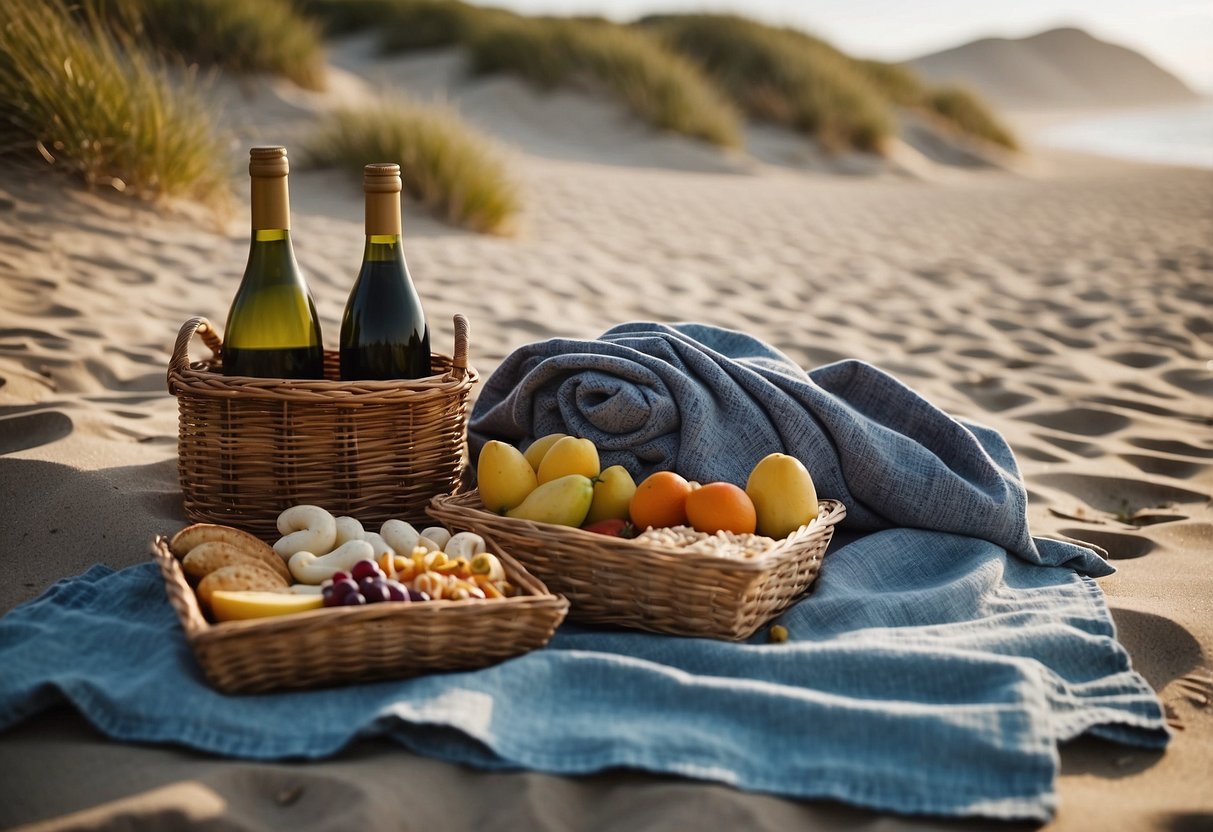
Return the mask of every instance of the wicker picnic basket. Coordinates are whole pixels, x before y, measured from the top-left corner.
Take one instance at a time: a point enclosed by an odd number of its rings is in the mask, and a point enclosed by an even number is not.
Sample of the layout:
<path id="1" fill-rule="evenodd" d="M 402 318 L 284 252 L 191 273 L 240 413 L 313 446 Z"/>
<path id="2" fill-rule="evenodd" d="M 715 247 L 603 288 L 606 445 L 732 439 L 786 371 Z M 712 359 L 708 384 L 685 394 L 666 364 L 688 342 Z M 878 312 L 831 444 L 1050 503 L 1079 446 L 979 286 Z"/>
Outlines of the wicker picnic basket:
<path id="1" fill-rule="evenodd" d="M 660 633 L 738 640 L 747 638 L 805 592 L 815 579 L 835 526 L 847 513 L 841 501 L 821 500 L 819 517 L 753 559 L 734 559 L 594 533 L 579 529 L 500 516 L 485 509 L 476 491 L 435 496 L 429 513 L 450 528 L 477 532 L 514 556 L 553 591 L 566 596 L 571 603 L 569 621 L 620 626 Z"/>
<path id="2" fill-rule="evenodd" d="M 389 518 L 422 521 L 431 496 L 456 491 L 464 468 L 468 400 L 478 375 L 468 364 L 468 328 L 465 316 L 454 316 L 454 355 L 432 354 L 433 376 L 416 380 L 339 382 L 339 352 L 325 351 L 325 380 L 287 380 L 222 375 L 222 340 L 208 320 L 195 316 L 181 327 L 168 369 L 168 389 L 179 401 L 179 473 L 186 515 L 190 520 L 237 526 L 267 539 L 276 535 L 276 518 L 285 508 L 298 504 L 318 504 L 331 511 L 378 523 Z M 187 348 L 197 334 L 214 354 L 209 360 L 190 363 Z"/>
<path id="3" fill-rule="evenodd" d="M 165 580 L 167 593 L 196 658 L 210 684 L 224 693 L 251 693 L 282 689 L 315 687 L 412 676 L 429 672 L 470 669 L 487 666 L 544 646 L 567 613 L 569 601 L 555 595 L 508 554 L 486 541 L 520 594 L 502 599 L 381 603 L 367 606 L 326 608 L 283 616 L 212 624 L 207 621 L 165 536 L 156 536 L 151 550 Z"/>

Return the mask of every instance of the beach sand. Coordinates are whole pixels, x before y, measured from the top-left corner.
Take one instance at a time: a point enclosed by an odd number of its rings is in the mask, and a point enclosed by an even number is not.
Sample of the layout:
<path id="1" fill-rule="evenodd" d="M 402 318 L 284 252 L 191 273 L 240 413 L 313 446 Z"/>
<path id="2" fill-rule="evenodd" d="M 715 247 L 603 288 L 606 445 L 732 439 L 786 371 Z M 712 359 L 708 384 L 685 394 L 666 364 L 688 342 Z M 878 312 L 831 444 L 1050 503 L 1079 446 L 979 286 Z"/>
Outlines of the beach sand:
<path id="1" fill-rule="evenodd" d="M 1176 739 L 1164 754 L 1082 739 L 1063 748 L 1059 814 L 1047 830 L 1189 830 L 1213 828 L 1213 577 L 1213 173 L 1039 152 L 1013 170 L 944 168 L 919 159 L 915 176 L 896 166 L 864 177 L 824 172 L 812 153 L 800 160 L 728 154 L 644 131 L 611 105 L 564 92 L 546 98 L 500 78 L 455 89 L 463 114 L 500 140 L 527 206 L 514 237 L 485 237 L 451 228 L 406 208 L 407 257 L 441 351 L 450 351 L 454 313 L 471 318 L 471 360 L 486 377 L 515 346 L 551 336 L 592 337 L 626 319 L 697 320 L 747 330 L 808 367 L 852 356 L 892 372 L 948 412 L 994 426 L 1008 438 L 1026 475 L 1033 533 L 1081 539 L 1103 547 L 1120 571 L 1102 581 L 1124 645 L 1172 714 Z M 113 195 L 82 192 L 59 178 L 0 171 L 0 502 L 0 613 L 98 562 L 120 568 L 146 560 L 149 538 L 184 525 L 175 461 L 177 405 L 164 388 L 168 356 L 181 323 L 199 313 L 221 326 L 247 257 L 247 221 L 240 207 L 219 220 L 191 206 L 151 208 Z M 903 819 L 823 802 L 796 802 L 683 779 L 619 772 L 576 778 L 480 772 L 420 758 L 383 742 L 360 742 L 334 760 L 305 764 L 248 764 L 167 748 L 112 744 L 65 708 L 32 719 L 0 737 L 0 823 L 41 829 L 112 828 L 320 829 L 985 829 L 992 823 Z M 295 243 L 332 345 L 362 249 L 362 201 L 357 177 L 296 169 L 290 175 Z M 266 81 L 229 100 L 234 172 L 252 141 L 291 143 L 317 106 L 383 82 L 451 94 L 452 77 L 441 61 L 358 63 L 356 50 L 345 51 L 329 97 L 306 96 Z"/>

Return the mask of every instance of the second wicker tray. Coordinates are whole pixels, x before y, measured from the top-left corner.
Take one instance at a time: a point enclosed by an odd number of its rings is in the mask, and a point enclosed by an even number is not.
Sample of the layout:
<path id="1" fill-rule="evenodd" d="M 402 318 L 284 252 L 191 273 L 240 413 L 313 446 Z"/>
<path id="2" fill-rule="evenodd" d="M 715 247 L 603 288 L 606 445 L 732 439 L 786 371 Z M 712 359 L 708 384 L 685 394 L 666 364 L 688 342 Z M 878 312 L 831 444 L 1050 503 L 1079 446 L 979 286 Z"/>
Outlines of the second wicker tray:
<path id="1" fill-rule="evenodd" d="M 428 672 L 480 668 L 546 645 L 569 608 L 568 601 L 553 594 L 506 553 L 492 547 L 520 594 L 503 599 L 381 603 L 367 606 L 326 608 L 284 616 L 210 624 L 203 615 L 195 595 L 165 537 L 157 535 L 151 550 L 164 578 L 167 594 L 198 662 L 212 686 L 225 693 L 251 693 L 282 689 L 315 687 L 412 676 Z"/>
<path id="2" fill-rule="evenodd" d="M 429 513 L 450 528 L 477 532 L 516 558 L 553 591 L 565 595 L 572 604 L 568 620 L 585 623 L 615 625 L 668 634 L 738 640 L 747 638 L 803 594 L 816 578 L 835 526 L 847 513 L 841 501 L 821 500 L 819 516 L 761 555 L 744 561 L 597 534 L 579 529 L 502 517 L 485 509 L 476 491 L 455 495 L 442 495 L 432 498 Z"/>

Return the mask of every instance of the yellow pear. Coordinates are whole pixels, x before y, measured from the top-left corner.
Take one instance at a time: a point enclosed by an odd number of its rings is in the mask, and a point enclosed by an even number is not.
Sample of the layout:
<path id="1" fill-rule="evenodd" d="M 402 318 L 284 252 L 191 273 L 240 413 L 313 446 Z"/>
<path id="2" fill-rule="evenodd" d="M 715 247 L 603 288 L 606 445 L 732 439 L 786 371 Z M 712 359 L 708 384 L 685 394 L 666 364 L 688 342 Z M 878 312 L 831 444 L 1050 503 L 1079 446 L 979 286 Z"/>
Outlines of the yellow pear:
<path id="1" fill-rule="evenodd" d="M 211 607 L 216 619 L 222 621 L 241 620 L 276 616 L 318 609 L 324 604 L 321 594 L 297 594 L 260 591 L 234 591 L 216 590 L 211 597 Z"/>
<path id="2" fill-rule="evenodd" d="M 561 433 L 552 433 L 536 439 L 524 452 L 525 457 L 535 471 L 538 472 L 542 459 L 554 444 L 568 435 Z"/>
<path id="3" fill-rule="evenodd" d="M 590 508 L 584 522 L 588 524 L 608 519 L 628 519 L 630 502 L 637 488 L 635 481 L 628 470 L 623 465 L 613 465 L 603 470 L 593 483 L 593 496 Z"/>
<path id="4" fill-rule="evenodd" d="M 497 513 L 502 513 L 522 503 L 538 484 L 535 473 L 521 451 L 508 443 L 492 439 L 482 448 L 477 465 L 477 481 L 481 499 L 487 509 Z"/>
<path id="5" fill-rule="evenodd" d="M 537 474 L 538 483 L 542 484 L 572 474 L 577 474 L 592 479 L 600 474 L 600 463 L 597 450 L 592 440 L 570 437 L 559 439 L 545 454 L 540 464 Z"/>
<path id="6" fill-rule="evenodd" d="M 807 469 L 797 458 L 781 453 L 772 453 L 762 459 L 751 471 L 745 489 L 756 509 L 758 534 L 777 539 L 784 538 L 816 517 L 818 513 L 818 503 L 815 486 Z"/>
<path id="7" fill-rule="evenodd" d="M 593 483 L 589 478 L 578 474 L 571 474 L 543 483 L 533 490 L 521 504 L 506 513 L 511 518 L 575 527 L 581 526 L 588 512 L 593 496 Z"/>

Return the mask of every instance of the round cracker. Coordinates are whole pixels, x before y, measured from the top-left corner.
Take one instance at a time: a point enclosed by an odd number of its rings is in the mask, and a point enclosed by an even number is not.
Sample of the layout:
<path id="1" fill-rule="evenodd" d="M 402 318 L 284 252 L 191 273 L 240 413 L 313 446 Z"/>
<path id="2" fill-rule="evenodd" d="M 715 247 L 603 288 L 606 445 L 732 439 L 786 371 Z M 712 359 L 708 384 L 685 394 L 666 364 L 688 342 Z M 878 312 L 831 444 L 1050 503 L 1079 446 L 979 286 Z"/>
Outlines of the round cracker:
<path id="1" fill-rule="evenodd" d="M 254 558 L 262 564 L 289 581 L 290 574 L 283 559 L 277 554 L 271 546 L 248 532 L 232 527 L 214 524 L 200 523 L 185 527 L 175 535 L 170 543 L 170 549 L 178 558 L 182 559 L 198 546 L 208 543 L 224 543 Z"/>
<path id="2" fill-rule="evenodd" d="M 256 563 L 249 561 L 222 567 L 208 574 L 199 582 L 196 592 L 203 604 L 209 608 L 211 596 L 215 590 L 242 591 L 240 590 L 289 591 L 289 583 L 274 572 Z"/>

